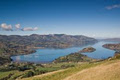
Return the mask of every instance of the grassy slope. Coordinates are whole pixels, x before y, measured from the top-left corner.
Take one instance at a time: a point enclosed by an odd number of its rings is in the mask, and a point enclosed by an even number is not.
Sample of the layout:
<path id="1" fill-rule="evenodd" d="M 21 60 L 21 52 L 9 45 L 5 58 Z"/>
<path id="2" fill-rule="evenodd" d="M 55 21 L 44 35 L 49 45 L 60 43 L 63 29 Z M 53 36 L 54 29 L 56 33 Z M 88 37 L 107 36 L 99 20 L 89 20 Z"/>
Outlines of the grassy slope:
<path id="1" fill-rule="evenodd" d="M 98 66 L 88 69 L 86 69 L 75 74 L 71 76 L 64 79 L 65 80 L 80 80 L 78 79 L 83 80 L 120 80 L 120 75 L 119 77 L 120 73 L 120 61 L 118 62 L 117 62 L 110 64 L 106 64 Z"/>
<path id="2" fill-rule="evenodd" d="M 13 75 L 11 76 L 10 76 L 9 80 L 14 80 L 14 79 L 22 74 L 25 74 L 23 72 L 19 72 L 15 70 L 11 71 L 5 72 L 0 72 L 0 80 L 3 78 L 7 77 L 11 74 Z"/>
<path id="3" fill-rule="evenodd" d="M 110 61 L 106 61 L 94 63 L 89 63 L 91 64 L 87 63 L 83 64 L 72 68 L 70 68 L 63 70 L 52 72 L 45 74 L 32 77 L 23 79 L 21 80 L 120 80 L 120 75 L 119 77 L 120 71 L 120 60 L 114 60 Z"/>

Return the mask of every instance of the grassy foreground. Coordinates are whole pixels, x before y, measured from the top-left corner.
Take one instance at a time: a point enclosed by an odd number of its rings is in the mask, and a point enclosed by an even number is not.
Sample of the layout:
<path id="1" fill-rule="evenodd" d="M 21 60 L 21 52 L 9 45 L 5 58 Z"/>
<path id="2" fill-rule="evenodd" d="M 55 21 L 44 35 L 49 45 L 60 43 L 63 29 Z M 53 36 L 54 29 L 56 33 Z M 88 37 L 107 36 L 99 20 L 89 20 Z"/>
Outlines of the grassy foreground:
<path id="1" fill-rule="evenodd" d="M 41 75 L 36 76 L 28 78 L 21 79 L 24 80 L 120 80 L 120 75 L 119 77 L 120 71 L 120 60 L 104 60 L 106 61 L 91 63 L 84 63 L 77 66 L 71 68 L 65 69 L 58 71 L 48 73 Z"/>
<path id="2" fill-rule="evenodd" d="M 73 67 L 79 65 L 76 63 L 58 63 L 54 64 L 54 63 L 49 64 L 45 64 L 41 65 L 42 64 L 27 63 L 10 63 L 8 64 L 7 64 L 0 66 L 0 80 L 14 80 L 18 79 L 25 78 L 37 75 L 41 75 L 47 73 L 57 71 L 62 69 L 66 69 L 70 67 Z"/>

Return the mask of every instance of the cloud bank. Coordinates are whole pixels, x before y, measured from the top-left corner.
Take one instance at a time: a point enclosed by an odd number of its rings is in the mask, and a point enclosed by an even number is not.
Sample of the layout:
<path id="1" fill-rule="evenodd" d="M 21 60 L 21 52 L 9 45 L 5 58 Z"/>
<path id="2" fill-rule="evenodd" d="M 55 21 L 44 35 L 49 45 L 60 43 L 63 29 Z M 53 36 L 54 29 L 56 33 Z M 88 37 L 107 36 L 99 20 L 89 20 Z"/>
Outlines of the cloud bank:
<path id="1" fill-rule="evenodd" d="M 8 31 L 12 31 L 12 25 L 7 25 L 6 23 L 2 23 L 0 27 L 4 30 Z"/>
<path id="2" fill-rule="evenodd" d="M 7 25 L 6 23 L 2 23 L 0 26 L 1 30 L 8 31 L 14 31 L 18 30 L 23 31 L 34 31 L 38 30 L 38 27 L 27 27 L 21 28 L 21 25 L 19 24 L 15 24 L 14 27 L 11 25 Z"/>
<path id="3" fill-rule="evenodd" d="M 110 10 L 116 8 L 120 8 L 120 4 L 117 4 L 113 5 L 105 7 L 106 9 Z"/>

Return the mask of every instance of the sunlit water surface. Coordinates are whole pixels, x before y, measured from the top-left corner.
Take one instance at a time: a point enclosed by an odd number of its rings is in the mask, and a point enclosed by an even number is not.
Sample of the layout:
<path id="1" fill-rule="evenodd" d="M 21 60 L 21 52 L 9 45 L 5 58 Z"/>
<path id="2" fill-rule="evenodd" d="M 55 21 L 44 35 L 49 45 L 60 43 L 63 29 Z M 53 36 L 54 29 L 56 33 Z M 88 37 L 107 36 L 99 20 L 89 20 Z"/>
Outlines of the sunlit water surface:
<path id="1" fill-rule="evenodd" d="M 112 50 L 107 49 L 102 47 L 103 44 L 112 43 L 116 43 L 114 42 L 99 42 L 93 45 L 89 45 L 80 47 L 74 47 L 63 49 L 47 49 L 49 48 L 41 49 L 37 49 L 35 53 L 30 54 L 26 55 L 12 56 L 11 59 L 16 62 L 27 62 L 42 63 L 49 63 L 56 59 L 56 58 L 67 55 L 71 53 L 73 53 L 79 51 L 84 48 L 90 46 L 94 47 L 96 50 L 95 52 L 89 53 L 82 53 L 88 56 L 89 57 L 97 59 L 105 59 L 114 55 L 115 52 Z"/>

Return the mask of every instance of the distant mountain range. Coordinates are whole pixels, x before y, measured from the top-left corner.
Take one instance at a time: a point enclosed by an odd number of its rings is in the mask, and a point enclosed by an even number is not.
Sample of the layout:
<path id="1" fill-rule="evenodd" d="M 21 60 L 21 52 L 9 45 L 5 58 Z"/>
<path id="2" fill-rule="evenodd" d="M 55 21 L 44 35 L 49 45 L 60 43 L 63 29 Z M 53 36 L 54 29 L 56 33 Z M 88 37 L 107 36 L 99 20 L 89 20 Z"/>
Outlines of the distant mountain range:
<path id="1" fill-rule="evenodd" d="M 115 41 L 120 42 L 120 38 L 108 38 L 104 39 L 101 40 L 105 41 Z"/>
<path id="2" fill-rule="evenodd" d="M 75 35 L 77 36 L 69 35 L 61 34 L 57 34 L 43 35 L 33 34 L 29 36 L 12 35 L 8 36 L 4 35 L 0 35 L 0 54 L 4 53 L 8 53 L 13 55 L 19 53 L 17 54 L 21 54 L 25 53 L 25 54 L 34 52 L 33 49 L 34 48 L 65 48 L 75 46 L 80 46 L 84 45 L 93 44 L 97 42 L 97 40 L 93 38 L 84 36 L 82 35 Z"/>

